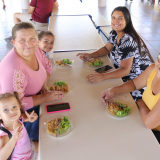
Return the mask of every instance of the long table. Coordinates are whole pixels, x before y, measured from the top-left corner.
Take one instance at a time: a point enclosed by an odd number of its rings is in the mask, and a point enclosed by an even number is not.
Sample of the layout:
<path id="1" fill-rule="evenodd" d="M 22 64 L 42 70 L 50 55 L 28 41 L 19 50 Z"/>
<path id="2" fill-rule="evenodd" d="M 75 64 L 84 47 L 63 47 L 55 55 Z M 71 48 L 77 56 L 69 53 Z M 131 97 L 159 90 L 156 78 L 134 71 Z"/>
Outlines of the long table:
<path id="1" fill-rule="evenodd" d="M 113 86 L 122 84 L 122 79 L 116 79 L 106 80 L 95 84 L 91 84 L 85 77 L 89 74 L 94 73 L 94 69 L 87 66 L 86 62 L 84 62 L 75 55 L 79 52 L 68 52 L 67 56 L 74 60 L 73 66 L 66 68 L 59 68 L 54 65 L 52 73 L 49 82 L 51 82 L 55 79 L 58 79 L 69 82 L 73 87 L 71 91 L 64 97 L 64 99 L 53 103 L 69 102 L 72 110 L 64 112 L 64 114 L 67 114 L 73 118 L 75 123 L 75 127 L 72 132 L 64 137 L 58 138 L 52 137 L 46 134 L 44 130 L 44 123 L 48 117 L 54 115 L 58 115 L 58 113 L 47 114 L 45 108 L 45 104 L 41 105 L 40 110 L 40 129 L 39 152 L 39 159 L 42 160 L 65 160 L 63 159 L 70 160 L 107 160 L 105 159 L 114 160 L 150 160 L 154 158 L 154 160 L 160 160 L 160 150 L 159 145 L 157 141 L 151 131 L 144 126 L 141 120 L 139 112 L 135 103 L 129 93 L 117 95 L 117 99 L 118 98 L 126 99 L 132 107 L 132 113 L 126 117 L 122 118 L 111 117 L 105 109 L 105 105 L 101 102 L 100 96 L 102 91 Z M 66 53 L 62 52 L 63 53 L 54 53 L 52 62 L 56 59 L 66 57 Z M 105 64 L 113 65 L 106 55 L 105 60 Z M 86 51 L 90 53 L 92 51 Z"/>
<path id="2" fill-rule="evenodd" d="M 58 15 L 65 16 L 71 16 L 86 15 L 90 16 L 95 23 L 96 27 L 105 26 L 111 25 L 110 24 L 110 22 L 109 22 L 100 15 L 98 9 L 98 2 L 97 4 L 92 2 L 91 0 L 89 3 L 89 4 L 82 2 L 84 3 L 80 3 L 80 1 L 78 0 L 68 0 L 70 1 L 63 0 L 59 0 L 58 3 L 59 3 L 59 7 L 57 8 L 53 8 L 52 12 L 52 16 Z M 93 8 L 93 4 L 95 5 Z"/>
<path id="3" fill-rule="evenodd" d="M 58 8 L 53 8 L 51 15 L 90 15 L 90 10 L 89 12 L 86 8 L 85 10 L 82 4 L 79 0 L 58 0 L 59 6 Z"/>
<path id="4" fill-rule="evenodd" d="M 94 26 L 92 22 L 88 16 L 51 16 L 49 19 L 49 29 L 55 36 L 54 48 L 54 52 L 80 50 L 85 50 L 98 49 L 105 45 L 104 44 L 101 38 L 97 33 L 97 31 Z"/>

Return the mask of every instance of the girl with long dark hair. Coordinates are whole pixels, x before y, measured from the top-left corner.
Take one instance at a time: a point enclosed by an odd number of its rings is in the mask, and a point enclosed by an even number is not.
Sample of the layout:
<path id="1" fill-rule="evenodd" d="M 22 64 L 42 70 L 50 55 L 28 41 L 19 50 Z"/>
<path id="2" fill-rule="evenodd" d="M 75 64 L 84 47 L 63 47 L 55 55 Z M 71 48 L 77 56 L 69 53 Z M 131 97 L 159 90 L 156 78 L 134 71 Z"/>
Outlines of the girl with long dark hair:
<path id="1" fill-rule="evenodd" d="M 103 80 L 121 78 L 125 82 L 129 80 L 133 79 L 139 76 L 148 66 L 154 62 L 144 42 L 135 30 L 132 23 L 131 18 L 129 11 L 126 7 L 121 7 L 121 6 L 114 9 L 111 15 L 111 21 L 112 29 L 114 29 L 110 32 L 109 39 L 106 45 L 98 50 L 90 54 L 84 53 L 80 53 L 76 55 L 81 57 L 79 58 L 83 60 L 88 60 L 88 59 L 97 57 L 104 56 L 110 53 L 110 57 L 112 58 L 116 70 L 111 70 L 105 73 L 100 73 L 102 74 L 97 73 L 91 74 L 87 76 L 88 80 L 92 83 L 94 83 L 99 82 Z M 132 92 L 132 95 L 135 100 L 135 101 L 141 97 L 144 90 L 145 89 L 143 89 Z"/>

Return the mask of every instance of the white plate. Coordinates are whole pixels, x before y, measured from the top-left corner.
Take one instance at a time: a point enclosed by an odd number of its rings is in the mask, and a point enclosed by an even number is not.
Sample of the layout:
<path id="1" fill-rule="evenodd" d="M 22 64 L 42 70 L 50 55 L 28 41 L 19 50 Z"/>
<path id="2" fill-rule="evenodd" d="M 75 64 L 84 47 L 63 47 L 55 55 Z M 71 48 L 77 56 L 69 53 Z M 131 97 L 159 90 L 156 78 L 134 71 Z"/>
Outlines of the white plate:
<path id="1" fill-rule="evenodd" d="M 58 67 L 64 68 L 69 67 L 73 65 L 74 60 L 69 58 L 65 58 L 61 59 L 56 59 L 54 60 L 54 64 Z M 55 63 L 57 62 L 55 61 L 62 61 L 64 59 L 70 59 L 68 60 L 72 62 L 72 64 L 59 65 Z"/>
<path id="2" fill-rule="evenodd" d="M 102 58 L 96 57 L 98 58 L 92 58 L 87 61 L 87 66 L 93 68 L 99 68 L 103 66 L 104 66 L 105 60 Z M 93 66 L 89 64 L 89 61 L 92 59 L 98 59 L 103 62 L 103 64 L 98 66 Z"/>
<path id="3" fill-rule="evenodd" d="M 109 115 L 114 116 L 112 117 L 122 118 L 127 116 L 131 114 L 132 110 L 132 105 L 130 105 L 130 103 L 124 99 L 120 98 L 113 98 L 115 97 L 111 98 L 108 100 L 113 102 L 118 101 L 119 101 L 119 102 L 124 104 L 128 106 L 130 109 L 129 113 L 125 116 L 117 116 L 113 114 L 112 114 L 108 111 L 107 107 L 108 109 L 108 103 L 105 107 L 105 108 L 108 114 L 109 112 Z"/>
<path id="4" fill-rule="evenodd" d="M 62 118 L 63 119 L 65 115 L 69 120 L 70 122 L 70 127 L 67 129 L 61 132 L 63 133 L 59 134 L 58 133 L 58 137 L 62 137 L 67 135 L 73 130 L 75 125 L 74 122 L 73 118 L 70 116 L 66 114 L 55 114 L 51 116 L 44 121 L 44 127 L 43 127 L 46 134 L 47 134 L 53 137 L 57 138 L 56 135 L 52 135 L 47 132 L 47 121 L 50 121 L 56 118 Z"/>
<path id="5" fill-rule="evenodd" d="M 63 94 L 65 95 L 69 93 L 72 89 L 73 88 L 71 84 L 66 80 L 62 79 L 52 79 L 48 81 L 47 84 L 49 90 L 52 91 L 54 90 L 50 90 L 50 88 L 54 83 L 58 81 L 62 81 L 66 83 L 66 85 L 67 83 L 69 87 L 69 91 Z"/>

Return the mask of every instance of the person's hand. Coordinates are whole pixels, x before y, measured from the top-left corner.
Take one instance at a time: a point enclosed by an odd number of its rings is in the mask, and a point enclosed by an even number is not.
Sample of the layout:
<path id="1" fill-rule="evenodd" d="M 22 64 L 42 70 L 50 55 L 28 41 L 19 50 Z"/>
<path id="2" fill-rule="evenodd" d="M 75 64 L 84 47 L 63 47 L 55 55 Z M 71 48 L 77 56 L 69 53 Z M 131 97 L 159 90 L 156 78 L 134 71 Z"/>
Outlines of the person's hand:
<path id="1" fill-rule="evenodd" d="M 113 88 L 108 89 L 103 91 L 102 91 L 101 95 L 101 99 L 104 104 L 105 104 L 106 106 L 107 102 L 106 100 L 114 96 L 114 93 L 110 90 Z"/>
<path id="2" fill-rule="evenodd" d="M 86 77 L 89 81 L 89 82 L 94 83 L 95 83 L 99 82 L 103 80 L 103 74 L 95 73 L 93 74 L 91 74 Z"/>
<path id="3" fill-rule="evenodd" d="M 40 93 L 44 93 L 48 91 L 47 82 L 45 81 L 40 91 Z"/>
<path id="4" fill-rule="evenodd" d="M 75 56 L 79 56 L 79 58 L 83 60 L 84 62 L 84 60 L 88 60 L 92 58 L 91 55 L 92 54 L 86 53 L 79 53 Z"/>
<path id="5" fill-rule="evenodd" d="M 21 136 L 21 130 L 23 129 L 24 125 L 19 123 L 18 120 L 16 120 L 13 125 L 13 131 L 12 138 L 17 141 Z"/>
<path id="6" fill-rule="evenodd" d="M 24 121 L 25 122 L 33 122 L 37 120 L 38 116 L 35 112 L 34 114 L 34 109 L 30 114 L 25 111 L 26 117 Z"/>
<path id="7" fill-rule="evenodd" d="M 61 91 L 49 91 L 51 92 L 47 92 L 43 93 L 45 99 L 45 103 L 47 103 L 59 100 L 63 98 L 64 97 L 64 93 Z"/>

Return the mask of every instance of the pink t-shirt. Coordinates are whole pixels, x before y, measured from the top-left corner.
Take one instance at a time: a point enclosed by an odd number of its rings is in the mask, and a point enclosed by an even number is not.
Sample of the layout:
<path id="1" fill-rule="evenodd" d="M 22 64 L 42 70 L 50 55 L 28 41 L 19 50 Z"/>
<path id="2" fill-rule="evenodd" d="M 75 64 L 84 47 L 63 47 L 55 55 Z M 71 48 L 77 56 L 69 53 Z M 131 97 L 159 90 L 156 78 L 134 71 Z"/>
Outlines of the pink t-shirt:
<path id="1" fill-rule="evenodd" d="M 0 63 L 0 94 L 7 93 L 7 92 L 12 93 L 14 91 L 18 92 L 20 100 L 21 100 L 23 108 L 27 110 L 33 107 L 33 101 L 32 96 L 37 94 L 41 89 L 45 81 L 47 76 L 48 71 L 51 75 L 52 67 L 52 63 L 47 59 L 46 55 L 40 50 L 39 46 L 35 52 L 35 53 L 39 66 L 39 70 L 35 71 L 30 68 L 20 59 L 16 53 L 15 54 L 14 48 L 10 51 Z"/>
<path id="2" fill-rule="evenodd" d="M 33 152 L 31 143 L 27 132 L 24 126 L 21 132 L 21 136 L 18 140 L 14 148 L 14 151 L 13 151 L 11 160 L 27 160 L 31 157 Z M 8 137 L 8 134 L 4 132 L 1 129 L 0 132 L 0 137 L 7 135 Z M 10 131 L 11 134 L 13 134 L 13 131 Z M 1 126 L 3 126 L 4 127 L 2 123 Z"/>

